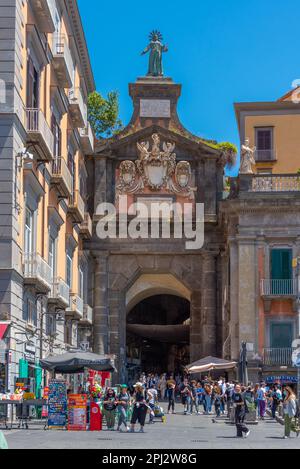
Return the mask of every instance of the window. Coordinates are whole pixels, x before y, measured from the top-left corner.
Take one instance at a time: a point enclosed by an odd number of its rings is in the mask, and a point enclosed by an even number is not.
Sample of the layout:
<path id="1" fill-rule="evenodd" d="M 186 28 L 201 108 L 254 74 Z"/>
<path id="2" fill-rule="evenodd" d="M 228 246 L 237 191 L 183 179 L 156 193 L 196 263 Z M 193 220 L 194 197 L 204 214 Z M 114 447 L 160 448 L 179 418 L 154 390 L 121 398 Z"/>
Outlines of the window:
<path id="1" fill-rule="evenodd" d="M 294 289 L 293 280 L 293 272 L 292 263 L 293 253 L 291 249 L 273 249 L 271 252 L 271 264 L 270 268 L 271 274 L 271 287 L 272 295 L 281 296 L 285 296 L 293 294 Z"/>
<path id="2" fill-rule="evenodd" d="M 34 212 L 27 207 L 25 213 L 25 226 L 24 245 L 24 249 L 26 254 L 31 254 L 33 251 L 33 228 Z"/>
<path id="3" fill-rule="evenodd" d="M 273 128 L 257 128 L 256 131 L 256 161 L 267 161 L 274 160 L 275 158 L 274 150 L 273 145 Z"/>
<path id="4" fill-rule="evenodd" d="M 50 236 L 49 239 L 49 251 L 48 262 L 52 272 L 52 279 L 55 279 L 56 273 L 56 261 L 57 257 L 56 252 L 56 239 Z"/>
<path id="5" fill-rule="evenodd" d="M 51 124 L 51 128 L 54 138 L 54 156 L 56 157 L 60 157 L 61 155 L 61 135 L 62 137 L 60 126 L 54 114 L 52 114 Z"/>
<path id="6" fill-rule="evenodd" d="M 291 249 L 273 249 L 271 252 L 271 276 L 272 280 L 291 280 L 293 277 L 292 263 L 293 253 Z"/>
<path id="7" fill-rule="evenodd" d="M 278 322 L 274 323 L 271 323 L 270 328 L 270 342 L 271 348 L 292 348 L 292 343 L 294 338 L 293 323 L 289 322 L 286 323 L 282 322 Z"/>
<path id="8" fill-rule="evenodd" d="M 27 307 L 26 316 L 26 320 L 28 324 L 32 325 L 36 325 L 37 323 L 36 307 L 35 302 L 28 298 L 26 306 Z"/>
<path id="9" fill-rule="evenodd" d="M 73 260 L 72 256 L 68 253 L 67 252 L 66 261 L 66 282 L 70 289 L 72 290 L 72 274 L 73 264 Z"/>
<path id="10" fill-rule="evenodd" d="M 28 58 L 27 67 L 27 100 L 26 98 L 28 108 L 33 108 L 38 109 L 39 107 L 39 96 L 40 80 L 40 76 L 39 72 L 34 65 L 33 61 L 31 57 Z"/>
<path id="11" fill-rule="evenodd" d="M 46 316 L 46 335 L 53 337 L 56 333 L 56 320 L 54 315 L 50 315 L 50 314 Z"/>

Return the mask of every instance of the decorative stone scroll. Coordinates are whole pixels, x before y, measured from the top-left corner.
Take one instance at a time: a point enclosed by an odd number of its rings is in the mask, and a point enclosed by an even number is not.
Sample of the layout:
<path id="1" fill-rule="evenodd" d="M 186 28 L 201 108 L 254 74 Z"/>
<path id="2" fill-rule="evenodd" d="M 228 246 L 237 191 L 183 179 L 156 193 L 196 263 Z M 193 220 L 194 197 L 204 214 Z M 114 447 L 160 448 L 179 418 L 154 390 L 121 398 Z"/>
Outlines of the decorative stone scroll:
<path id="1" fill-rule="evenodd" d="M 192 172 L 190 164 L 186 161 L 181 161 L 176 164 L 175 143 L 164 142 L 161 150 L 161 142 L 158 134 L 153 134 L 152 139 L 153 143 L 150 151 L 150 141 L 136 143 L 140 158 L 135 162 L 127 160 L 121 163 L 120 168 L 119 180 L 117 186 L 117 195 L 130 194 L 134 194 L 142 191 L 147 188 L 154 192 L 158 192 L 164 189 L 170 193 L 179 195 L 190 199 L 194 199 L 195 188 L 191 187 L 192 179 Z"/>

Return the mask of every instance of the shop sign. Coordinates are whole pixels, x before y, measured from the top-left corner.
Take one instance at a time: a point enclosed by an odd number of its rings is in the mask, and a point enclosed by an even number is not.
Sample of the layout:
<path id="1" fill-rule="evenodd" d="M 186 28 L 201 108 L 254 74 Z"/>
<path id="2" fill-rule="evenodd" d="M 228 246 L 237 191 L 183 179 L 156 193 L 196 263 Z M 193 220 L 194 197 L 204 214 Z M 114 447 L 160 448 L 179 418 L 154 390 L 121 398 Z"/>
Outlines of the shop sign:
<path id="1" fill-rule="evenodd" d="M 297 376 L 270 376 L 265 379 L 265 380 L 267 384 L 273 384 L 277 383 L 284 384 L 296 384 L 298 383 L 298 379 Z"/>

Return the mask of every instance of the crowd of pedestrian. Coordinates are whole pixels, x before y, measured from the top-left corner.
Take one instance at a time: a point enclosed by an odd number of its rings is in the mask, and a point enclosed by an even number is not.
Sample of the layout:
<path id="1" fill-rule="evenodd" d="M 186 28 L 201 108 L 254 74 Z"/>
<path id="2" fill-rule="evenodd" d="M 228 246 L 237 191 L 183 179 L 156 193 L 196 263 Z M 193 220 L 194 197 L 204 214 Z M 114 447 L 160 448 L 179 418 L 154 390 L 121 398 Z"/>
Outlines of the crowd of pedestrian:
<path id="1" fill-rule="evenodd" d="M 265 420 L 268 410 L 274 420 L 278 416 L 279 409 L 284 419 L 285 427 L 284 438 L 289 438 L 294 431 L 299 437 L 300 431 L 298 423 L 300 416 L 296 397 L 292 388 L 278 384 L 270 386 L 263 382 L 258 384 L 245 386 L 235 381 L 227 381 L 222 377 L 217 380 L 213 380 L 207 376 L 202 380 L 194 380 L 192 377 L 166 373 L 162 375 L 141 373 L 137 385 L 130 387 L 128 391 L 133 403 L 133 414 L 129 431 L 134 431 L 135 424 L 139 421 L 143 433 L 146 419 L 147 411 L 150 415 L 149 423 L 153 423 L 154 417 L 154 409 L 158 402 L 167 402 L 167 413 L 175 414 L 180 403 L 183 407 L 183 415 L 211 415 L 214 421 L 220 418 L 227 418 L 236 424 L 238 438 L 250 436 L 250 429 L 245 425 L 248 415 L 252 413 L 252 420 Z"/>

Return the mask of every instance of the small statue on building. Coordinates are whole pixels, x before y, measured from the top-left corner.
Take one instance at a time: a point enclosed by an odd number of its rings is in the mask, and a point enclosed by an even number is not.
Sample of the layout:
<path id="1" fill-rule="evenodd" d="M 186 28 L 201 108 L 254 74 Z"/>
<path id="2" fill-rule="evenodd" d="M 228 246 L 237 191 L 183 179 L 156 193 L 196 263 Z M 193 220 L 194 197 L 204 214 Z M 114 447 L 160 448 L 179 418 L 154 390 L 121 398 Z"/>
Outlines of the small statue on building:
<path id="1" fill-rule="evenodd" d="M 150 42 L 148 46 L 144 49 L 141 55 L 145 55 L 150 51 L 149 63 L 149 67 L 147 76 L 159 77 L 163 76 L 162 55 L 163 52 L 168 52 L 168 47 L 162 44 L 163 38 L 159 31 L 152 31 L 149 36 Z"/>
<path id="2" fill-rule="evenodd" d="M 252 168 L 256 163 L 255 158 L 254 156 L 256 151 L 256 147 L 251 148 L 250 145 L 250 141 L 248 138 L 245 140 L 245 144 L 242 146 L 241 153 L 241 157 L 240 174 L 253 174 L 253 168 Z"/>

